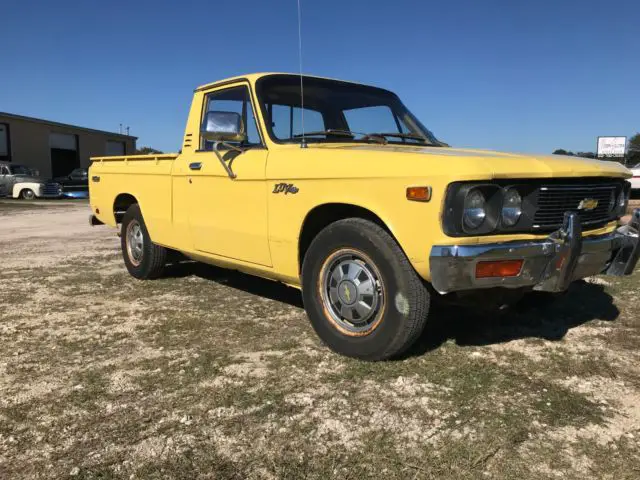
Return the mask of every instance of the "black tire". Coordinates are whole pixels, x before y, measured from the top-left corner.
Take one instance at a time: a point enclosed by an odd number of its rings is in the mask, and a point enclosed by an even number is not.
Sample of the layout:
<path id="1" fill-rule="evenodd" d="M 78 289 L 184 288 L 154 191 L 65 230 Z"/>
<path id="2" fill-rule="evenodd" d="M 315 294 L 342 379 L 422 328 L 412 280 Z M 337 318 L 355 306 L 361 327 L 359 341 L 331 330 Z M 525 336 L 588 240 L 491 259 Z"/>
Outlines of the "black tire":
<path id="1" fill-rule="evenodd" d="M 34 192 L 30 189 L 22 189 L 19 195 L 20 199 L 31 200 L 35 199 L 36 197 Z"/>
<path id="2" fill-rule="evenodd" d="M 121 231 L 121 245 L 124 262 L 129 273 L 134 277 L 142 280 L 159 278 L 162 274 L 166 263 L 167 250 L 163 247 L 152 243 L 138 204 L 133 204 L 128 209 L 124 215 L 122 220 Z M 142 243 L 133 243 L 129 233 L 135 231 L 140 234 L 135 238 L 141 239 Z"/>
<path id="3" fill-rule="evenodd" d="M 306 311 L 317 334 L 332 350 L 343 355 L 371 361 L 386 360 L 402 354 L 417 340 L 424 328 L 429 310 L 430 298 L 426 285 L 417 274 L 399 246 L 387 231 L 374 223 L 360 218 L 350 218 L 334 222 L 321 231 L 312 242 L 305 255 L 302 270 L 303 298 Z M 358 285 L 375 283 L 379 288 L 364 302 L 378 305 L 376 310 L 369 309 L 370 321 L 358 325 L 359 319 L 367 319 L 366 315 L 356 319 L 356 323 L 341 315 L 345 306 L 349 312 L 349 301 L 360 304 L 361 294 L 360 288 L 344 285 L 354 263 L 354 269 L 365 267 L 360 275 L 365 281 L 357 280 Z M 340 295 L 341 286 L 346 286 L 343 290 L 344 296 Z M 337 281 L 334 275 L 342 278 Z M 377 303 L 372 299 L 377 296 Z M 371 283 L 372 276 L 376 281 Z"/>

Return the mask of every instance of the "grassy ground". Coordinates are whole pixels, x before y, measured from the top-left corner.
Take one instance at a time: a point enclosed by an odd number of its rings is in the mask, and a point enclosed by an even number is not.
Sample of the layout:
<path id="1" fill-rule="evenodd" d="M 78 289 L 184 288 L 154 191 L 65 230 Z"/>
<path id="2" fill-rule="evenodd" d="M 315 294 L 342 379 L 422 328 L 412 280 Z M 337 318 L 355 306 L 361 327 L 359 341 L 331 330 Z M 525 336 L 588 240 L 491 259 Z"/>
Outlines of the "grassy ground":
<path id="1" fill-rule="evenodd" d="M 318 341 L 303 312 L 299 292 L 277 284 L 197 264 L 172 265 L 164 279 L 146 283 L 134 280 L 125 272 L 112 229 L 86 227 L 86 206 L 10 211 L 0 204 L 0 248 L 3 252 L 0 285 L 0 478 L 212 478 L 221 479 L 296 478 L 339 479 L 472 478 L 640 478 L 640 275 L 622 279 L 598 278 L 574 284 L 569 293 L 553 305 L 532 304 L 529 310 L 500 316 L 479 314 L 445 306 L 437 306 L 419 343 L 403 360 L 368 364 L 335 356 Z M 30 236 L 16 241 L 23 231 Z"/>

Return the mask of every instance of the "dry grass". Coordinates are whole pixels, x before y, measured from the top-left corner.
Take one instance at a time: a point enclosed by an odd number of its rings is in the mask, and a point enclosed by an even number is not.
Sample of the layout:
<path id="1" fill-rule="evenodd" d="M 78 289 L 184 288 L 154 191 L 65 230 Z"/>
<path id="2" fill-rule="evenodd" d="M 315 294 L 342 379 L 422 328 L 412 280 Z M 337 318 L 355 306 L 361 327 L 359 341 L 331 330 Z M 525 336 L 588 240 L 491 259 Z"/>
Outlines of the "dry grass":
<path id="1" fill-rule="evenodd" d="M 197 264 L 171 266 L 165 279 L 140 283 L 127 275 L 118 252 L 118 240 L 110 228 L 88 228 L 86 206 L 16 208 L 0 202 L 0 249 L 3 253 L 0 283 L 0 478 L 352 478 L 616 478 L 640 478 L 640 355 L 639 276 L 602 282 L 579 282 L 557 304 L 495 318 L 448 307 L 437 307 L 420 342 L 405 359 L 384 363 L 364 363 L 335 356 L 321 345 L 307 322 L 298 292 L 277 284 Z"/>

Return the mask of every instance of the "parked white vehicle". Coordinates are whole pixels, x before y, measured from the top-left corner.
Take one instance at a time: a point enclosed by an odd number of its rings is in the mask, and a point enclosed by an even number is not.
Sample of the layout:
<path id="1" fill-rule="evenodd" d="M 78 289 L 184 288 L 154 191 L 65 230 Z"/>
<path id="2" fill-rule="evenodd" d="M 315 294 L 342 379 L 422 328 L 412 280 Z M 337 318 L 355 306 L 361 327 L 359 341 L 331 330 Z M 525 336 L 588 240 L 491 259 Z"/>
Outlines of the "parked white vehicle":
<path id="1" fill-rule="evenodd" d="M 46 198 L 59 198 L 62 192 L 62 188 L 60 184 L 56 182 L 46 182 L 42 180 L 37 171 L 23 165 L 12 164 L 7 162 L 0 162 L 0 197 L 4 196 L 23 199 Z"/>
<path id="2" fill-rule="evenodd" d="M 631 170 L 633 174 L 633 178 L 629 179 L 631 183 L 631 186 L 632 190 L 640 190 L 640 163 L 632 167 Z"/>
<path id="3" fill-rule="evenodd" d="M 61 194 L 60 186 L 56 184 L 50 184 L 39 182 L 23 182 L 14 184 L 13 188 L 12 197 L 16 199 L 21 199 L 50 198 L 59 198 Z"/>

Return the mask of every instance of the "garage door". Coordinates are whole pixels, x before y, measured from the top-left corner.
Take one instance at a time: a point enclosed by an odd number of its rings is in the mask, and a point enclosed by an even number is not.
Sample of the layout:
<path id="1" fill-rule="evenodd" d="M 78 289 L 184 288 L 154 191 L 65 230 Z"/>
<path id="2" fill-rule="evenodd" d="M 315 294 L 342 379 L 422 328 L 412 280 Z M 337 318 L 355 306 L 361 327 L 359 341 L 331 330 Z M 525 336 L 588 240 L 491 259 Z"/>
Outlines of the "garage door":
<path id="1" fill-rule="evenodd" d="M 106 146 L 106 156 L 125 156 L 125 143 L 121 141 L 114 141 L 108 140 Z"/>
<path id="2" fill-rule="evenodd" d="M 9 161 L 9 144 L 8 125 L 4 124 L 0 124 L 0 160 L 5 161 Z"/>
<path id="3" fill-rule="evenodd" d="M 71 134 L 51 133 L 50 138 L 52 173 L 53 177 L 68 176 L 72 170 L 80 167 L 78 151 L 78 139 L 76 135 Z"/>

